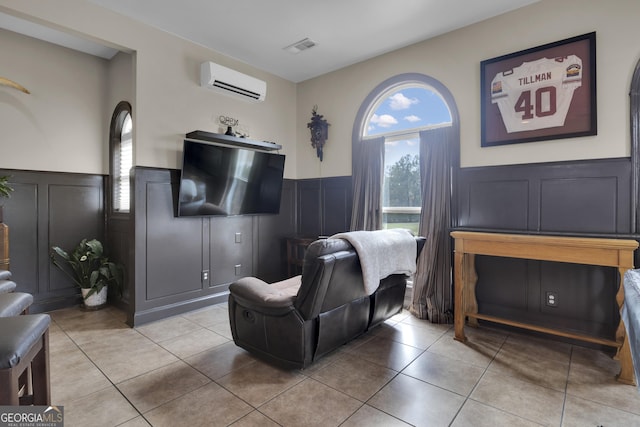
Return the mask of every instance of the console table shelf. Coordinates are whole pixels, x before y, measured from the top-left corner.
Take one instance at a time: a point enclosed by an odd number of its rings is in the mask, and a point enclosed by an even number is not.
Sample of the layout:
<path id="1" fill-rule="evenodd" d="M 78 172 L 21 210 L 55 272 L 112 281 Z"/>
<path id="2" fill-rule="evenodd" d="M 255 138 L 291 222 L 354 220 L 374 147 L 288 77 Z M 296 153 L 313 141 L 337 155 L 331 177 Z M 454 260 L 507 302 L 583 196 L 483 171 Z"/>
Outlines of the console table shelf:
<path id="1" fill-rule="evenodd" d="M 475 267 L 475 255 L 482 255 L 539 260 L 614 267 L 618 269 L 620 277 L 620 286 L 616 295 L 616 301 L 620 309 L 624 303 L 624 290 L 623 286 L 624 274 L 627 270 L 633 268 L 633 252 L 638 246 L 638 242 L 633 240 L 509 234 L 461 231 L 454 231 L 450 234 L 455 240 L 454 278 L 455 282 L 455 310 L 454 317 L 455 339 L 462 342 L 466 341 L 464 330 L 466 318 L 469 318 L 469 325 L 477 325 L 478 319 L 608 346 L 617 347 L 616 357 L 620 362 L 621 369 L 617 379 L 622 383 L 635 385 L 634 371 L 628 340 L 622 318 L 617 326 L 615 341 L 507 319 L 495 316 L 479 314 L 475 293 L 477 278 Z"/>

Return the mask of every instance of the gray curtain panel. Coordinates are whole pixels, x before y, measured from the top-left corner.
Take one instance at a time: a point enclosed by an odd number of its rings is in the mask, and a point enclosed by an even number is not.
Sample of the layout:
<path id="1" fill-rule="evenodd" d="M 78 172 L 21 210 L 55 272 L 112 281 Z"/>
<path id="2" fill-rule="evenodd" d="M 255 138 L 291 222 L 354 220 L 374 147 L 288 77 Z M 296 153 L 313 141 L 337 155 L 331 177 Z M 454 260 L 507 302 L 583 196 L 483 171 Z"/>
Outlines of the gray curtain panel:
<path id="1" fill-rule="evenodd" d="M 382 188 L 384 169 L 384 137 L 364 141 L 360 140 L 354 150 L 353 169 L 353 206 L 351 222 L 351 231 L 368 230 L 377 230 L 382 228 Z"/>
<path id="2" fill-rule="evenodd" d="M 450 208 L 451 190 L 451 148 L 456 142 L 456 129 L 452 127 L 444 127 L 420 132 L 420 161 L 422 200 L 422 206 L 419 230 L 420 235 L 426 237 L 426 243 L 418 259 L 417 271 L 414 279 L 412 301 L 409 312 L 422 319 L 428 319 L 434 323 L 453 323 L 453 313 L 451 255 L 451 241 L 449 236 L 451 220 Z"/>

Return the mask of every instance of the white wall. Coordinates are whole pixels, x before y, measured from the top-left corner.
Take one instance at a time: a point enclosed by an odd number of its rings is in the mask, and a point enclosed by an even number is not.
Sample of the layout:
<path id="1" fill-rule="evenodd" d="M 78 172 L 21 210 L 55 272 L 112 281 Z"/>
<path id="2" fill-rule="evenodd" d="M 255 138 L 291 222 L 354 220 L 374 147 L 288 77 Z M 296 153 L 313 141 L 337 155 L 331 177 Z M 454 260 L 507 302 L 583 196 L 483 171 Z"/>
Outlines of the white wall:
<path id="1" fill-rule="evenodd" d="M 460 114 L 461 134 L 461 163 L 463 167 L 586 159 L 611 158 L 630 156 L 628 92 L 633 71 L 640 57 L 640 24 L 640 2 L 635 0 L 589 1 L 575 0 L 543 0 L 536 4 L 349 67 L 302 83 L 298 85 L 298 128 L 299 141 L 297 178 L 351 175 L 351 136 L 354 118 L 362 102 L 372 89 L 387 78 L 403 73 L 414 72 L 426 74 L 442 82 L 453 94 Z M 488 148 L 480 148 L 480 61 L 579 35 L 596 31 L 597 58 L 598 136 L 518 144 Z M 322 165 L 311 148 L 306 123 L 315 104 L 331 125 Z"/>
<path id="2" fill-rule="evenodd" d="M 279 142 L 288 158 L 284 176 L 297 179 L 351 175 L 351 135 L 354 119 L 361 102 L 376 85 L 390 77 L 405 72 L 420 72 L 436 78 L 448 87 L 457 102 L 461 120 L 461 162 L 463 167 L 569 160 L 624 157 L 630 154 L 628 91 L 632 72 L 640 56 L 640 28 L 637 24 L 640 2 L 633 0 L 586 2 L 582 0 L 545 0 L 527 7 L 296 85 L 200 46 L 128 19 L 83 0 L 23 1 L 0 0 L 1 11 L 81 35 L 134 54 L 135 81 L 132 86 L 136 145 L 135 165 L 178 169 L 183 134 L 192 130 L 221 131 L 215 119 L 222 114 L 238 118 L 255 139 Z M 598 136 L 480 148 L 479 63 L 483 60 L 593 31 L 597 33 Z M 103 111 L 103 124 L 91 119 L 93 129 L 82 130 L 91 137 L 80 135 L 66 141 L 61 135 L 44 146 L 40 135 L 65 134 L 52 116 L 57 93 L 43 101 L 36 97 L 54 90 L 28 65 L 38 63 L 42 57 L 39 50 L 14 52 L 3 48 L 2 75 L 11 78 L 13 71 L 35 94 L 26 100 L 18 93 L 0 92 L 0 124 L 4 132 L 0 147 L 13 150 L 10 158 L 0 155 L 0 168 L 56 170 L 107 173 L 106 138 L 111 111 Z M 199 62 L 211 60 L 267 81 L 268 89 L 267 102 L 252 104 L 203 89 L 198 84 Z M 322 163 L 310 145 L 307 123 L 315 104 L 331 125 Z M 88 72 L 84 83 L 103 95 L 104 85 Z M 50 64 L 68 60 L 54 54 Z M 0 44 L 8 38 L 1 33 Z"/>
<path id="3" fill-rule="evenodd" d="M 27 94 L 5 87 L 0 88 L 0 128 L 2 132 L 0 139 L 0 168 L 91 173 L 103 173 L 109 170 L 104 168 L 104 147 L 107 140 L 104 118 L 106 105 L 104 101 L 107 93 L 107 64 L 106 60 L 47 43 L 4 30 L 0 30 L 0 50 L 2 54 L 0 76 L 13 80 L 27 88 L 32 94 Z"/>
<path id="4" fill-rule="evenodd" d="M 292 83 L 224 56 L 211 50 L 131 20 L 83 0 L 60 0 L 44 2 L 37 0 L 12 1 L 0 0 L 0 11 L 79 35 L 135 54 L 135 74 L 133 107 L 134 111 L 135 165 L 168 168 L 179 168 L 184 133 L 194 130 L 221 131 L 216 119 L 221 115 L 234 116 L 248 130 L 252 139 L 275 141 L 283 146 L 282 153 L 288 156 L 284 177 L 295 178 L 296 133 L 296 86 Z M 91 141 L 83 140 L 90 148 L 82 148 L 80 143 L 53 144 L 58 157 L 53 170 L 47 157 L 39 157 L 38 151 L 25 150 L 18 153 L 22 161 L 0 160 L 0 167 L 27 169 L 78 171 L 93 173 L 108 173 L 106 153 L 108 127 L 111 111 L 94 120 L 101 128 Z M 208 59 L 266 81 L 268 89 L 266 102 L 255 104 L 216 93 L 199 87 L 199 64 Z M 36 115 L 35 106 L 21 102 L 7 107 L 15 114 L 26 117 L 21 123 L 0 118 L 0 127 L 11 126 L 11 139 L 2 138 L 1 145 L 14 144 L 15 136 L 32 134 L 38 131 L 38 123 L 28 119 Z M 43 93 L 49 81 L 40 79 L 26 66 L 20 70 L 22 82 L 30 82 L 33 93 Z M 38 61 L 38 55 L 24 49 L 14 54 L 23 60 Z M 83 154 L 82 158 L 89 158 L 90 165 L 79 167 L 76 152 L 83 149 L 92 151 Z M 2 73 L 8 74 L 14 66 L 6 60 L 3 48 Z M 43 104 L 39 115 L 52 114 Z M 103 91 L 108 77 L 103 76 L 102 83 L 96 83 Z M 106 95 L 101 93 L 101 102 L 108 103 Z M 50 132 L 49 126 L 44 126 L 41 132 Z M 64 61 L 52 58 L 53 63 Z"/>

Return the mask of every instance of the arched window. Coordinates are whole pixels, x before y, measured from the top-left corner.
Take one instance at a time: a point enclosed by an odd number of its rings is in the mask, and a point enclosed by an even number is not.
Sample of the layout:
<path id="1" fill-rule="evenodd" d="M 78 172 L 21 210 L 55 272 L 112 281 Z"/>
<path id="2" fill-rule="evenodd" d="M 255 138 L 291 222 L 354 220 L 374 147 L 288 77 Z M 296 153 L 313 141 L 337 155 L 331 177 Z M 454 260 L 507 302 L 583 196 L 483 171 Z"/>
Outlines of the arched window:
<path id="1" fill-rule="evenodd" d="M 357 113 L 352 136 L 353 193 L 352 230 L 373 230 L 383 228 L 408 228 L 425 237 L 425 248 L 419 256 L 417 271 L 413 281 L 410 312 L 419 318 L 438 323 L 450 323 L 453 310 L 450 229 L 457 225 L 456 199 L 457 173 L 460 152 L 459 117 L 454 99 L 446 87 L 436 80 L 423 74 L 409 73 L 393 77 L 379 84 L 365 99 Z"/>
<path id="2" fill-rule="evenodd" d="M 413 77 L 407 81 L 397 80 L 373 92 L 365 107 L 359 136 L 360 144 L 384 138 L 384 153 L 382 195 L 382 228 L 408 228 L 418 233 L 419 222 L 422 203 L 420 177 L 420 132 L 441 127 L 451 127 L 453 121 L 451 112 L 441 93 L 427 81 Z"/>
<path id="3" fill-rule="evenodd" d="M 133 164 L 133 127 L 131 110 L 131 106 L 127 101 L 122 101 L 116 107 L 112 116 L 110 131 L 110 150 L 111 160 L 110 164 L 111 186 L 111 205 L 113 213 L 128 213 L 130 210 L 130 175 Z"/>

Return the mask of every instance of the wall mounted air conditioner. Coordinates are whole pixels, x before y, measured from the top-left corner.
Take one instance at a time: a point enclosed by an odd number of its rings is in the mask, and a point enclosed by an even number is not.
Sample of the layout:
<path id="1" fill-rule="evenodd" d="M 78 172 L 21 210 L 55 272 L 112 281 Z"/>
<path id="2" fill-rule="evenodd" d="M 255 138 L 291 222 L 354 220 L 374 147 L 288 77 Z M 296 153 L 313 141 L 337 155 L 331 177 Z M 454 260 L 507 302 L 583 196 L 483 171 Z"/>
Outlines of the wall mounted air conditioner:
<path id="1" fill-rule="evenodd" d="M 201 86 L 217 90 L 227 94 L 238 96 L 244 99 L 257 102 L 264 101 L 266 97 L 266 82 L 212 62 L 205 62 L 201 64 Z"/>

